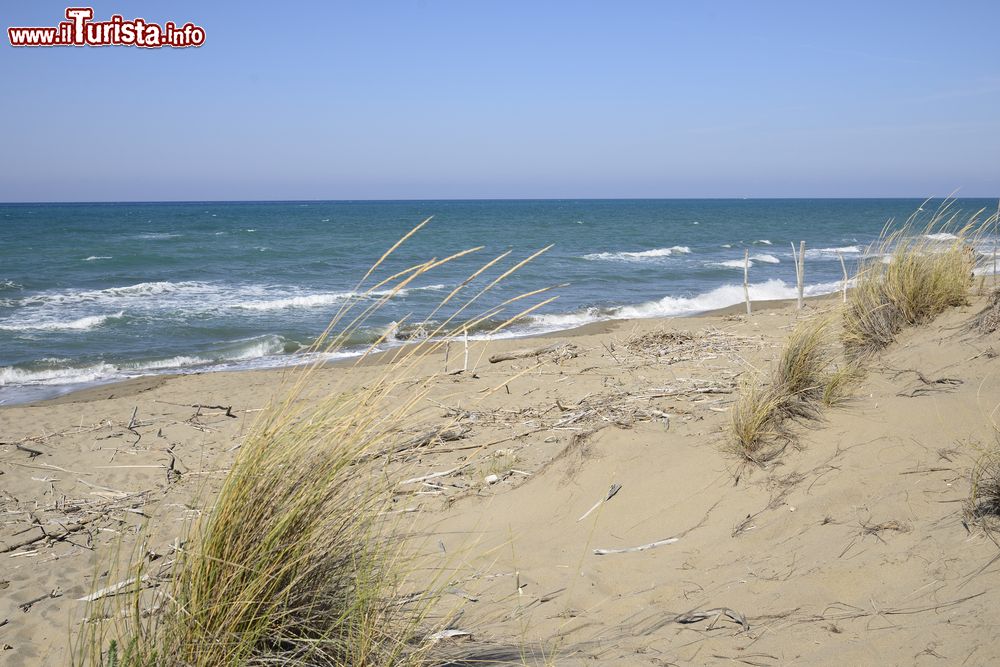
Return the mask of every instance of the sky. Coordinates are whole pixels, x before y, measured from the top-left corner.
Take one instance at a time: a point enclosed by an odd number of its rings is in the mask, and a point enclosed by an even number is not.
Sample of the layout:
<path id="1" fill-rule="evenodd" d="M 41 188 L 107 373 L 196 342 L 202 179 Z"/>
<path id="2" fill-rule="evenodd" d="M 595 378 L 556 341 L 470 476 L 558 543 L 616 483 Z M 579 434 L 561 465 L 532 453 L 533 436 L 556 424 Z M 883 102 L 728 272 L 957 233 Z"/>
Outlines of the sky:
<path id="1" fill-rule="evenodd" d="M 11 48 L 5 33 L 9 26 L 53 26 L 64 19 L 65 3 L 0 1 L 4 32 L 0 55 L 0 201 L 110 201 L 488 198 L 877 197 L 1000 196 L 1000 4 L 994 0 L 959 2 L 756 2 L 454 0 L 283 2 L 93 1 L 96 21 L 115 14 L 157 22 L 194 23 L 206 29 L 206 44 L 196 49 L 109 47 Z"/>

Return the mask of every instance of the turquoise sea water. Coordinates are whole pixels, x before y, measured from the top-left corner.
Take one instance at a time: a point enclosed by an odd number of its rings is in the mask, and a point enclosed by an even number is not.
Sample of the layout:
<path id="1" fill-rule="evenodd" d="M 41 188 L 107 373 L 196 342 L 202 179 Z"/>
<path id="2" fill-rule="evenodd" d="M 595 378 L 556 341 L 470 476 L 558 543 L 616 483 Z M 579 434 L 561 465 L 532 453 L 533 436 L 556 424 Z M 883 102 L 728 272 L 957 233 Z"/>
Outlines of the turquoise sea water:
<path id="1" fill-rule="evenodd" d="M 505 267 L 552 243 L 554 248 L 513 275 L 482 303 L 485 307 L 519 293 L 563 282 L 558 300 L 514 327 L 508 336 L 563 329 L 599 319 L 690 315 L 742 301 L 743 248 L 750 250 L 752 295 L 756 299 L 788 298 L 795 294 L 790 242 L 807 241 L 807 293 L 814 294 L 837 290 L 842 275 L 837 250 L 852 264 L 891 218 L 901 222 L 922 205 L 921 200 L 610 200 L 48 204 L 0 205 L 0 404 L 37 399 L 90 384 L 145 374 L 275 366 L 295 361 L 346 300 L 367 268 L 402 235 L 429 215 L 435 219 L 393 255 L 380 275 L 480 244 L 485 249 L 418 278 L 374 316 L 343 354 L 352 354 L 408 314 L 424 315 L 487 258 L 511 249 Z M 997 206 L 993 200 L 958 200 L 952 206 L 968 213 Z"/>

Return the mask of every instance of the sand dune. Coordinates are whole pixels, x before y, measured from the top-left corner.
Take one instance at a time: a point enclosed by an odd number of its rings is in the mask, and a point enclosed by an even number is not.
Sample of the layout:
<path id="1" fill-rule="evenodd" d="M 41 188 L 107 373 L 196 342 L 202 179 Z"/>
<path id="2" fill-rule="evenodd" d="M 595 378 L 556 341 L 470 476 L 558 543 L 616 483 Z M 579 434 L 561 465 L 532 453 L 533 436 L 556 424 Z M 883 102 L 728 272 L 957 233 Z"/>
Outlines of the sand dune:
<path id="1" fill-rule="evenodd" d="M 904 334 L 869 366 L 870 373 L 849 405 L 825 412 L 825 420 L 795 427 L 798 442 L 767 469 L 747 467 L 723 452 L 724 432 L 740 375 L 771 363 L 794 321 L 837 307 L 829 297 L 798 313 L 788 303 L 757 312 L 749 319 L 729 311 L 685 319 L 609 322 L 553 337 L 473 343 L 474 371 L 435 378 L 425 417 L 430 424 L 464 424 L 458 439 L 418 447 L 388 469 L 401 483 L 396 503 L 421 536 L 422 561 L 448 582 L 445 607 L 462 610 L 456 626 L 487 652 L 523 646 L 526 662 L 544 658 L 557 664 L 698 665 L 993 664 L 1000 659 L 995 629 L 1000 623 L 995 542 L 962 518 L 971 468 L 982 447 L 996 444 L 995 410 L 1000 400 L 996 334 L 973 333 L 964 326 L 983 305 L 984 298 Z M 279 386 L 279 371 L 148 379 L 100 388 L 38 405 L 0 408 L 0 560 L 0 645 L 4 665 L 64 664 L 69 658 L 69 633 L 85 607 L 78 599 L 110 584 L 105 567 L 119 541 L 131 548 L 137 527 L 150 516 L 155 532 L 150 558 L 165 558 L 198 504 L 221 480 L 248 426 Z M 314 376 L 319 394 L 346 374 L 360 385 L 379 370 L 375 359 L 354 368 L 331 366 Z M 506 350 L 562 343 L 550 355 L 490 363 L 488 357 Z M 438 354 L 423 361 L 426 376 L 444 370 Z"/>

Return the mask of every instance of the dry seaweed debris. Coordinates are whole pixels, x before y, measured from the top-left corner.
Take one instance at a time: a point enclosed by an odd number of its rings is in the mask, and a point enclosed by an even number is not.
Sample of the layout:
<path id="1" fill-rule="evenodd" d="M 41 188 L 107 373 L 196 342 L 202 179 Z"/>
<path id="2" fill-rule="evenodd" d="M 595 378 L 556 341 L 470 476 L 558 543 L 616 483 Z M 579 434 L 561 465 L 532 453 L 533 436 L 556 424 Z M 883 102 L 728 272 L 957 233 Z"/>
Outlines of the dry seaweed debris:
<path id="1" fill-rule="evenodd" d="M 626 339 L 622 345 L 628 352 L 646 359 L 654 359 L 660 363 L 673 364 L 691 361 L 704 361 L 724 356 L 731 357 L 743 349 L 753 344 L 753 339 L 712 328 L 692 333 L 683 331 L 660 329 L 633 335 Z"/>
<path id="2" fill-rule="evenodd" d="M 969 325 L 969 329 L 982 334 L 991 334 L 1000 328 L 1000 289 L 995 289 L 989 297 L 988 305 L 972 319 Z"/>

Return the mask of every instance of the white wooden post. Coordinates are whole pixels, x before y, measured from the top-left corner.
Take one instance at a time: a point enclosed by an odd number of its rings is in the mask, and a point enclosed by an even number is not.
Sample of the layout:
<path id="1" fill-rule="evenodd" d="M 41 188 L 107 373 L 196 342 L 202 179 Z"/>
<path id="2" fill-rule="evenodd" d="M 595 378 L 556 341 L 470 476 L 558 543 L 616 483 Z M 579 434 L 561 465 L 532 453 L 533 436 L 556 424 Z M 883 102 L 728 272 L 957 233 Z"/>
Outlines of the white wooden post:
<path id="1" fill-rule="evenodd" d="M 843 272 L 843 276 L 842 297 L 844 303 L 848 302 L 847 301 L 848 273 L 846 267 L 845 261 L 841 252 L 838 249 L 837 254 L 841 264 Z"/>
<path id="2" fill-rule="evenodd" d="M 468 331 L 467 329 L 463 331 L 464 351 L 464 355 L 463 372 L 468 372 L 469 352 Z"/>
<path id="3" fill-rule="evenodd" d="M 745 249 L 744 266 L 744 289 L 746 305 L 746 312 L 748 316 L 751 315 L 751 303 L 749 291 L 749 283 L 748 279 L 749 265 L 749 253 L 748 249 Z"/>
<path id="4" fill-rule="evenodd" d="M 804 270 L 805 248 L 805 242 L 804 240 L 800 242 L 800 244 L 797 272 L 798 284 L 798 308 L 800 311 L 803 307 L 804 289 Z"/>

